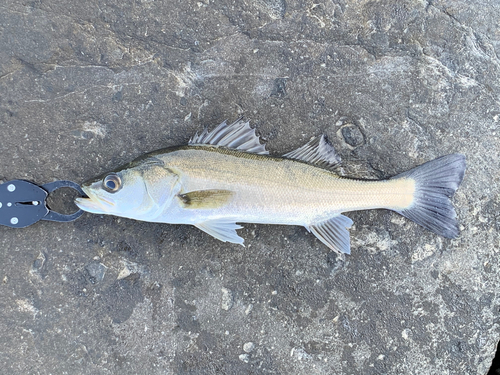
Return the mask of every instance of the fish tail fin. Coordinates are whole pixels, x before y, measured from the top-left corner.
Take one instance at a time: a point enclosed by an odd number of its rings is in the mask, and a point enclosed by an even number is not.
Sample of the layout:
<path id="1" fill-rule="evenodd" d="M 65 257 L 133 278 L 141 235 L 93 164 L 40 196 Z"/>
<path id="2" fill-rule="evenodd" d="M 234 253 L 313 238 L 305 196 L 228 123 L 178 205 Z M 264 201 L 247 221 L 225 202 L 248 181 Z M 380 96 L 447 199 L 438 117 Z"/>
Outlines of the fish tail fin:
<path id="1" fill-rule="evenodd" d="M 465 156 L 460 154 L 452 154 L 446 156 L 440 157 L 394 177 L 391 179 L 411 179 L 415 181 L 415 189 L 412 203 L 408 207 L 401 209 L 395 209 L 395 211 L 431 231 L 446 238 L 453 238 L 457 237 L 459 232 L 456 214 L 451 201 L 453 195 L 459 186 L 463 179 L 466 167 Z"/>

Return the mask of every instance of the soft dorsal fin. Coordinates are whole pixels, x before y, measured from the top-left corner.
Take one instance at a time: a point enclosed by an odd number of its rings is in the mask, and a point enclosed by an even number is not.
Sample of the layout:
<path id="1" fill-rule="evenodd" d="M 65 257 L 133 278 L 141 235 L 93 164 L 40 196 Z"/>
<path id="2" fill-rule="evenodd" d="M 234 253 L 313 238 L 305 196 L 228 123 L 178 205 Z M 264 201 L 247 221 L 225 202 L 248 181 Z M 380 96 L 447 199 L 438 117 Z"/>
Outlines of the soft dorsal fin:
<path id="1" fill-rule="evenodd" d="M 308 229 L 322 242 L 331 249 L 341 253 L 350 254 L 350 238 L 348 230 L 354 222 L 349 218 L 343 215 L 338 215 L 326 221 L 306 227 Z"/>
<path id="2" fill-rule="evenodd" d="M 283 155 L 283 157 L 302 161 L 326 168 L 332 168 L 337 167 L 341 160 L 340 157 L 336 152 L 332 145 L 329 142 L 325 134 L 319 138 L 315 138 L 303 146 L 293 151 Z"/>
<path id="3" fill-rule="evenodd" d="M 248 122 L 244 122 L 241 118 L 229 125 L 224 121 L 211 131 L 209 131 L 206 127 L 201 134 L 196 133 L 189 141 L 187 145 L 198 145 L 202 144 L 225 147 L 251 153 L 260 154 L 268 154 L 268 152 L 265 148 L 265 145 L 260 143 L 260 138 L 255 134 L 255 129 L 251 128 Z"/>

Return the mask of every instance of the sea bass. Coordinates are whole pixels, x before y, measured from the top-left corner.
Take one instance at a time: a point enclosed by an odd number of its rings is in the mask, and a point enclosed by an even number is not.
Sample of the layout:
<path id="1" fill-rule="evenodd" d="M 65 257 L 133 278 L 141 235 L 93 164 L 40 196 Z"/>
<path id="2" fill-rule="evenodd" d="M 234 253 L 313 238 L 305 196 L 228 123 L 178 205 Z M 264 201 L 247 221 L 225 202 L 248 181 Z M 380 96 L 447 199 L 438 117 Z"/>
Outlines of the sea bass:
<path id="1" fill-rule="evenodd" d="M 465 171 L 465 157 L 460 154 L 446 155 L 386 180 L 357 180 L 340 177 L 333 170 L 341 160 L 325 136 L 313 140 L 296 150 L 279 157 L 270 156 L 250 125 L 240 119 L 229 125 L 224 122 L 211 131 L 205 130 L 191 138 L 186 146 L 167 148 L 147 154 L 113 172 L 87 182 L 82 187 L 89 198 L 76 198 L 76 206 L 91 213 L 107 214 L 144 221 L 177 224 L 191 224 L 221 241 L 241 244 L 245 241 L 235 231 L 241 228 L 237 223 L 279 224 L 304 226 L 329 248 L 341 253 L 350 253 L 349 229 L 353 223 L 343 212 L 372 209 L 387 209 L 395 211 L 435 233 L 451 239 L 458 235 L 458 225 L 451 198 L 461 182 Z"/>

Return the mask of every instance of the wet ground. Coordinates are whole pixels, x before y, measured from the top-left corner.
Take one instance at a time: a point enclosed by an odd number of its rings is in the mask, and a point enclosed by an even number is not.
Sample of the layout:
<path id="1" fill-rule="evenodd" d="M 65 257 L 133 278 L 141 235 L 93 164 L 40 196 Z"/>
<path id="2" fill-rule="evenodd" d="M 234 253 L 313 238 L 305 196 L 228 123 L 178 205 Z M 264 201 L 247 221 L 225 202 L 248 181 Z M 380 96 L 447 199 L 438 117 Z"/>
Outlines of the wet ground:
<path id="1" fill-rule="evenodd" d="M 0 179 L 22 178 L 42 183 L 65 178 L 79 183 L 127 162 L 148 151 L 184 143 L 199 129 L 243 116 L 255 126 L 273 155 L 280 155 L 306 143 L 311 137 L 326 133 L 342 157 L 345 176 L 383 179 L 442 155 L 458 152 L 467 155 L 467 176 L 454 198 L 461 229 L 458 239 L 446 240 L 389 211 L 347 213 L 356 225 L 351 230 L 352 256 L 338 257 L 301 227 L 247 225 L 240 231 L 246 246 L 222 243 L 193 227 L 150 223 L 87 214 L 71 224 L 42 222 L 25 229 L 0 228 L 0 307 L 0 363 L 4 373 L 21 374 L 485 374 L 490 366 L 500 334 L 499 264 L 500 156 L 499 122 L 500 110 L 500 4 L 495 1 L 289 1 L 281 0 L 235 1 L 34 1 L 4 0 L 0 5 Z"/>

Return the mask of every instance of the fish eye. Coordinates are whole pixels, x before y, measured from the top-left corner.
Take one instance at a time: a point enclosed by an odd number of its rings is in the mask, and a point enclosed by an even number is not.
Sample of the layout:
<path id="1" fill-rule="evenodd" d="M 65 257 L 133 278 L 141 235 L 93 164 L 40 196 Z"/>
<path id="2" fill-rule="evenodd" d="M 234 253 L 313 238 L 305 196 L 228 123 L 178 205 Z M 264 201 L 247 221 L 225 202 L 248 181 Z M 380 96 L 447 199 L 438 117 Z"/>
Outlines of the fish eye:
<path id="1" fill-rule="evenodd" d="M 115 174 L 108 174 L 103 180 L 103 188 L 109 192 L 114 193 L 121 189 L 121 180 L 119 176 Z"/>

